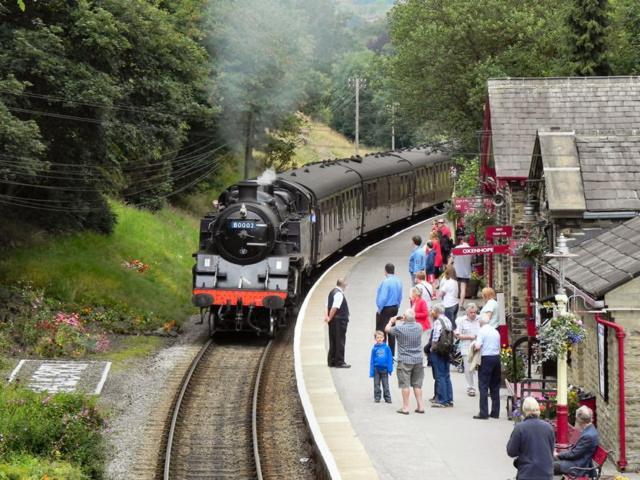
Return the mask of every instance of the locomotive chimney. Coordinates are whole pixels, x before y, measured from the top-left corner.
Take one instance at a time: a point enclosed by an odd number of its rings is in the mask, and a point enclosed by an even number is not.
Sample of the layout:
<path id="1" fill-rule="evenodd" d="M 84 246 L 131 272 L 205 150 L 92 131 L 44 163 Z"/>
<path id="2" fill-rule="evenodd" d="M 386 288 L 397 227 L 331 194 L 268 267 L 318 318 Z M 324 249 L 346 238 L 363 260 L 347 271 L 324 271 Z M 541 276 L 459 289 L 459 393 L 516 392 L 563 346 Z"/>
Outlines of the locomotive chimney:
<path id="1" fill-rule="evenodd" d="M 271 196 L 275 195 L 274 194 L 274 188 L 273 184 L 269 184 L 267 185 L 262 185 L 262 187 L 263 191 Z"/>
<path id="2" fill-rule="evenodd" d="M 258 184 L 254 181 L 242 181 L 238 183 L 239 197 L 239 201 L 250 201 L 257 202 L 257 190 Z"/>

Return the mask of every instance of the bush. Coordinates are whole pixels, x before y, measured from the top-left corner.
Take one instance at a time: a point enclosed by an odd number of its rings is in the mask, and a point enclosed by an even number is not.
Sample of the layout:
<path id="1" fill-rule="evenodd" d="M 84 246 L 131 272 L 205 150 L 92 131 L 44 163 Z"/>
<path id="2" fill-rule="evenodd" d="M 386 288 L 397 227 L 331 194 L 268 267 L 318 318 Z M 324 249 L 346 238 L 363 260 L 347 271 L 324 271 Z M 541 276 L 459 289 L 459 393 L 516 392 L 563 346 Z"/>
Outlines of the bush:
<path id="1" fill-rule="evenodd" d="M 101 432 L 106 423 L 96 408 L 94 399 L 80 394 L 66 393 L 53 394 L 33 392 L 12 384 L 8 385 L 0 384 L 0 409 L 3 413 L 0 417 L 0 461 L 16 463 L 11 458 L 18 453 L 31 455 L 54 461 L 64 461 L 79 467 L 83 474 L 91 478 L 103 478 L 104 448 Z"/>
<path id="2" fill-rule="evenodd" d="M 0 461 L 0 480 L 40 480 L 44 479 L 53 480 L 83 480 L 89 478 L 78 468 L 66 462 L 55 461 L 51 461 L 24 454 L 18 454 L 11 457 L 4 461 Z"/>

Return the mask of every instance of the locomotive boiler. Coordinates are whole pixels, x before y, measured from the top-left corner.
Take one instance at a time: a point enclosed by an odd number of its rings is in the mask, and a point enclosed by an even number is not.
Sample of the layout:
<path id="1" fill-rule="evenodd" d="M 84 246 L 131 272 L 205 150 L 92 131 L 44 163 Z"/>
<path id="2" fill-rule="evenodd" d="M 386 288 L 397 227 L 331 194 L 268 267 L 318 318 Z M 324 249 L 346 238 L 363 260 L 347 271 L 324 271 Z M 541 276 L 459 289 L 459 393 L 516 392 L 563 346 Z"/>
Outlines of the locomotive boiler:
<path id="1" fill-rule="evenodd" d="M 313 163 L 281 173 L 272 182 L 263 184 L 255 180 L 246 180 L 230 187 L 219 196 L 217 211 L 210 213 L 201 220 L 199 249 L 194 255 L 196 262 L 193 268 L 193 303 L 200 309 L 201 321 L 208 323 L 211 334 L 221 331 L 250 331 L 259 334 L 273 335 L 297 309 L 301 301 L 303 280 L 327 258 L 354 240 L 399 221 L 411 218 L 424 210 L 451 198 L 450 155 L 443 149 L 426 147 Z"/>

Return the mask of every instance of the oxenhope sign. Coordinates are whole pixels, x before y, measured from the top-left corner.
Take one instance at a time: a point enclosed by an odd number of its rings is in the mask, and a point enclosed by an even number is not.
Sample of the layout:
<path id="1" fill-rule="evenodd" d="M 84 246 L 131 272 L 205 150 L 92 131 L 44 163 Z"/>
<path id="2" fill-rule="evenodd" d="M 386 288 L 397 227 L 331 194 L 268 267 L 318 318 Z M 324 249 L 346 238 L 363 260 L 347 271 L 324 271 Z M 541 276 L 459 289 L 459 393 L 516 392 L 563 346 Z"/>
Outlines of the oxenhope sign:
<path id="1" fill-rule="evenodd" d="M 466 256 L 464 255 L 500 254 L 510 254 L 510 249 L 509 245 L 484 245 L 486 246 L 462 247 L 453 248 L 452 253 L 455 255 L 459 255 Z"/>
<path id="2" fill-rule="evenodd" d="M 502 238 L 511 238 L 513 234 L 513 226 L 488 226 L 485 231 L 485 235 L 487 239 Z"/>

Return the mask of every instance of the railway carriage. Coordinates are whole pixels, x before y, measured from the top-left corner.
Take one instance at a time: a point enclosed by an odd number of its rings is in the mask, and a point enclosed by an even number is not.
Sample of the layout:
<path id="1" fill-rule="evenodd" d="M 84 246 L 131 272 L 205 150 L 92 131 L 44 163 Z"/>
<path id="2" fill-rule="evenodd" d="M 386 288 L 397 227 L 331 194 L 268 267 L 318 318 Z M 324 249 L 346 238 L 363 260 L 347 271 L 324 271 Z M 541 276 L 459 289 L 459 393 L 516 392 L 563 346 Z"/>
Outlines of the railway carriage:
<path id="1" fill-rule="evenodd" d="M 194 255 L 196 262 L 193 269 L 193 303 L 200 308 L 201 321 L 207 321 L 211 333 L 218 331 L 247 331 L 272 335 L 298 307 L 301 299 L 303 279 L 329 257 L 354 240 L 417 214 L 452 197 L 449 170 L 453 162 L 448 153 L 427 148 L 419 148 L 315 163 L 284 172 L 270 184 L 260 185 L 257 180 L 244 181 L 227 189 L 218 200 L 218 211 L 209 214 L 201 221 L 199 250 Z"/>

